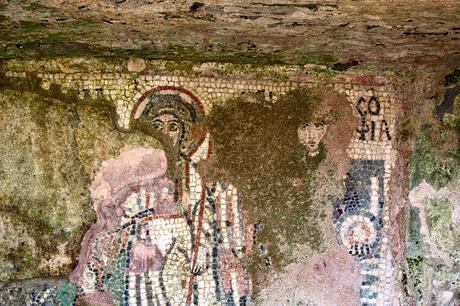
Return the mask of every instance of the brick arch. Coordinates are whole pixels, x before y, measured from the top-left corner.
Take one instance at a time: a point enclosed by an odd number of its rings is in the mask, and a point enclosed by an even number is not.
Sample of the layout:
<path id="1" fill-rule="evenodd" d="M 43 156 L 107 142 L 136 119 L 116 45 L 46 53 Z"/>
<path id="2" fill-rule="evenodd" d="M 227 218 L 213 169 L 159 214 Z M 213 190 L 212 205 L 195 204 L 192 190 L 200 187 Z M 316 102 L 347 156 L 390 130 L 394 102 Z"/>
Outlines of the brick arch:
<path id="1" fill-rule="evenodd" d="M 182 87 L 174 86 L 159 86 L 145 92 L 136 102 L 131 112 L 130 117 L 130 121 L 136 119 L 136 113 L 143 110 L 143 109 L 146 106 L 141 104 L 150 96 L 155 93 L 167 90 L 177 91 L 186 94 L 198 107 L 204 117 L 206 114 L 206 112 L 203 104 L 197 96 L 197 95 L 189 90 Z M 138 109 L 141 107 L 143 108 L 140 110 Z"/>

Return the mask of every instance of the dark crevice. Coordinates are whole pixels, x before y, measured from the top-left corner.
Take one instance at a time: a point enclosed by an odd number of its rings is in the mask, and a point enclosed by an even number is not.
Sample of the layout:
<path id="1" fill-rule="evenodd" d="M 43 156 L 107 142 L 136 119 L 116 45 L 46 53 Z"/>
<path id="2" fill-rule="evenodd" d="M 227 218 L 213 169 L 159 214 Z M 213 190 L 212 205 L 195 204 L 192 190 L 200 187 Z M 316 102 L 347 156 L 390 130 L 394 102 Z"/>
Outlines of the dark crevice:
<path id="1" fill-rule="evenodd" d="M 460 69 L 456 69 L 451 73 L 445 76 L 445 85 L 446 87 L 452 84 L 453 84 L 457 83 L 460 79 Z"/>
<path id="2" fill-rule="evenodd" d="M 379 25 L 366 25 L 368 31 L 369 30 L 375 28 L 377 28 L 381 26 Z"/>
<path id="3" fill-rule="evenodd" d="M 441 120 L 444 116 L 444 114 L 451 113 L 453 113 L 454 109 L 454 105 L 455 99 L 460 93 L 460 86 L 455 87 L 447 89 L 444 95 L 444 98 L 442 103 L 435 108 L 434 112 L 436 117 Z"/>
<path id="4" fill-rule="evenodd" d="M 415 29 L 410 29 L 412 30 L 407 30 L 402 34 L 409 36 L 430 36 L 446 36 L 448 35 L 448 31 L 432 32 L 426 32 L 418 31 Z"/>
<path id="5" fill-rule="evenodd" d="M 317 11 L 321 7 L 336 8 L 339 6 L 335 4 L 323 4 L 325 5 L 317 4 L 307 4 L 287 3 L 277 3 L 271 4 L 256 2 L 257 3 L 252 3 L 250 4 L 263 6 L 278 7 L 289 7 L 306 8 L 312 11 Z"/>
<path id="6" fill-rule="evenodd" d="M 190 7 L 190 11 L 193 12 L 195 12 L 200 9 L 204 7 L 204 4 L 200 2 L 194 2 Z"/>
<path id="7" fill-rule="evenodd" d="M 345 71 L 349 69 L 351 67 L 359 65 L 359 63 L 358 61 L 353 59 L 354 60 L 349 60 L 348 62 L 344 63 L 335 63 L 332 67 L 333 70 L 340 71 Z"/>

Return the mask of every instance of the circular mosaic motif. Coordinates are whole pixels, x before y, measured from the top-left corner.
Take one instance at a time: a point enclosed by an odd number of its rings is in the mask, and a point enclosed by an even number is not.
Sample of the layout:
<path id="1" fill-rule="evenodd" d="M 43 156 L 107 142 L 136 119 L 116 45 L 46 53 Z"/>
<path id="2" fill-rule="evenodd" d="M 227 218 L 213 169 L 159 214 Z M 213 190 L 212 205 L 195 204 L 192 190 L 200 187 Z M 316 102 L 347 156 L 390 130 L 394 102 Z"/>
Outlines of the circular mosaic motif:
<path id="1" fill-rule="evenodd" d="M 344 245 L 349 249 L 349 253 L 354 256 L 360 258 L 367 258 L 372 256 L 377 240 L 376 224 L 370 219 L 376 219 L 369 216 L 367 216 L 356 213 L 346 215 L 337 225 L 339 238 Z"/>

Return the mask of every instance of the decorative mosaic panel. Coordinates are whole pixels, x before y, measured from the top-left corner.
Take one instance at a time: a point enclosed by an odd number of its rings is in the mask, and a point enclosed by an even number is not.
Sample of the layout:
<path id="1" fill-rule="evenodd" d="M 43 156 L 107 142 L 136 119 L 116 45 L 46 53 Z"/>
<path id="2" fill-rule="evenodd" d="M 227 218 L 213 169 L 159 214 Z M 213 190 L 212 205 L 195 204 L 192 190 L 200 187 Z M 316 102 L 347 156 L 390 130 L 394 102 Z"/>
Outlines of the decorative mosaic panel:
<path id="1" fill-rule="evenodd" d="M 349 175 L 346 182 L 346 191 L 345 196 L 342 200 L 335 203 L 334 220 L 336 224 L 337 232 L 337 240 L 345 245 L 351 255 L 355 257 L 360 263 L 360 267 L 365 275 L 361 293 L 362 297 L 364 301 L 375 299 L 378 294 L 377 288 L 379 277 L 379 270 L 378 259 L 381 258 L 380 251 L 382 238 L 384 195 L 384 161 L 380 160 L 353 160 L 351 164 Z"/>
<path id="2" fill-rule="evenodd" d="M 360 293 L 362 305 L 393 305 L 394 291 L 394 278 L 391 266 L 391 254 L 388 250 L 388 240 L 387 236 L 389 215 L 388 187 L 393 161 L 393 154 L 391 141 L 394 128 L 394 111 L 392 102 L 387 93 L 358 92 L 351 96 L 356 99 L 353 106 L 360 121 L 356 134 L 348 151 L 352 161 L 345 182 L 345 197 L 334 202 L 333 220 L 336 226 L 337 236 L 337 241 L 345 246 L 353 257 L 358 261 L 363 279 Z"/>
<path id="3" fill-rule="evenodd" d="M 115 73 L 55 73 L 40 74 L 45 89 L 53 83 L 61 84 L 64 89 L 77 89 L 81 96 L 102 96 L 113 101 L 116 106 L 118 127 L 128 129 L 137 120 L 145 120 L 154 128 L 170 136 L 181 155 L 175 171 L 181 175 L 174 181 L 167 180 L 165 154 L 140 147 L 124 153 L 114 160 L 106 162 L 91 187 L 98 219 L 84 239 L 79 265 L 70 277 L 76 292 L 73 302 L 77 304 L 85 299 L 124 305 L 221 305 L 244 305 L 253 301 L 251 276 L 243 269 L 243 260 L 252 252 L 254 240 L 254 226 L 248 224 L 240 193 L 232 184 L 223 182 L 204 183 L 197 170 L 197 163 L 208 158 L 213 151 L 208 131 L 191 132 L 193 124 L 202 122 L 213 106 L 245 93 L 261 94 L 268 102 L 275 102 L 280 95 L 299 87 L 315 88 L 319 83 L 313 80 L 298 80 L 280 81 L 268 79 L 256 79 Z M 335 225 L 338 243 L 345 246 L 358 263 L 363 279 L 361 290 L 362 305 L 393 305 L 395 294 L 395 278 L 388 246 L 388 223 L 391 204 L 388 197 L 389 183 L 394 157 L 393 145 L 395 120 L 395 101 L 393 87 L 376 81 L 368 84 L 354 75 L 336 79 L 330 88 L 346 95 L 359 124 L 347 152 L 351 162 L 345 182 L 344 197 L 335 201 L 332 218 Z M 329 122 L 299 125 L 298 138 L 305 146 L 309 156 L 317 155 L 319 143 L 326 132 Z"/>

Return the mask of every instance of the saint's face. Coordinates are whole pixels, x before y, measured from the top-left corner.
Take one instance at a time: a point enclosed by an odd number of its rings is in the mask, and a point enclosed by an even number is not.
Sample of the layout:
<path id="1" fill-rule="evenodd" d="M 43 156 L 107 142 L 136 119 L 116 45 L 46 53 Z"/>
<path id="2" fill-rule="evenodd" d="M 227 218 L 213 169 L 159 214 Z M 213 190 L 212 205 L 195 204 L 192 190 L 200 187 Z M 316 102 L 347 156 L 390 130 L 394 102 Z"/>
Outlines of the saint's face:
<path id="1" fill-rule="evenodd" d="M 192 150 L 196 144 L 192 131 L 196 124 L 202 123 L 202 115 L 200 112 L 199 107 L 186 101 L 178 94 L 154 94 L 150 99 L 142 111 L 142 115 L 151 125 L 154 128 L 160 132 L 169 136 L 173 143 L 180 151 L 182 153 L 186 154 Z"/>
<path id="2" fill-rule="evenodd" d="M 309 156 L 316 156 L 319 152 L 319 144 L 326 132 L 328 125 L 318 122 L 308 122 L 301 125 L 298 129 L 298 137 L 300 142 L 306 146 Z"/>
<path id="3" fill-rule="evenodd" d="M 159 131 L 170 136 L 175 146 L 178 146 L 185 136 L 184 133 L 184 128 L 182 123 L 174 116 L 170 114 L 161 114 L 157 116 L 152 120 L 152 126 Z"/>

